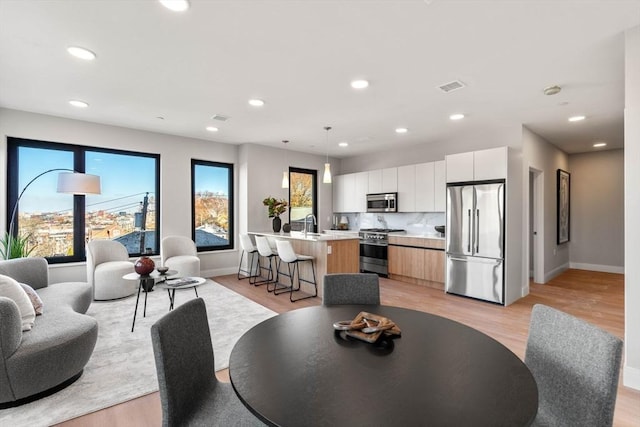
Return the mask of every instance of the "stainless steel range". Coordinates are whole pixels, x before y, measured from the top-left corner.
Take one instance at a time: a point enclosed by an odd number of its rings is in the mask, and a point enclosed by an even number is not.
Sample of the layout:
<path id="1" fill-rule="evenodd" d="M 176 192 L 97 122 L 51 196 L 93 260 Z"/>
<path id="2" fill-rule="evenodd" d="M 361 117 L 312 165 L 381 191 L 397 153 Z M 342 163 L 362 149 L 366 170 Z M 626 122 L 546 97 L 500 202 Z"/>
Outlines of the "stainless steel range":
<path id="1" fill-rule="evenodd" d="M 388 259 L 387 255 L 388 247 L 388 234 L 394 232 L 403 232 L 406 230 L 394 229 L 370 228 L 372 229 L 361 229 L 359 233 L 360 243 L 360 272 L 373 272 L 386 277 L 388 274 Z"/>

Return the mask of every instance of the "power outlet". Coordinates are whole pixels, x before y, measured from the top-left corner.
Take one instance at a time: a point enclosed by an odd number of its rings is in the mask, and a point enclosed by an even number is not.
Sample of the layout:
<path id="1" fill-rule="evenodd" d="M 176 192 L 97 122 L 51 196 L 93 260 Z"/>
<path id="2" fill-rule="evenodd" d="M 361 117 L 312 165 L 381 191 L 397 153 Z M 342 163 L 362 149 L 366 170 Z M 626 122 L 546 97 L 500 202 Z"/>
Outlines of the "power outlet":
<path id="1" fill-rule="evenodd" d="M 328 245 L 327 248 L 327 254 L 332 254 L 332 246 Z"/>
<path id="2" fill-rule="evenodd" d="M 554 256 L 557 255 L 557 248 L 554 248 L 553 250 L 553 254 Z"/>

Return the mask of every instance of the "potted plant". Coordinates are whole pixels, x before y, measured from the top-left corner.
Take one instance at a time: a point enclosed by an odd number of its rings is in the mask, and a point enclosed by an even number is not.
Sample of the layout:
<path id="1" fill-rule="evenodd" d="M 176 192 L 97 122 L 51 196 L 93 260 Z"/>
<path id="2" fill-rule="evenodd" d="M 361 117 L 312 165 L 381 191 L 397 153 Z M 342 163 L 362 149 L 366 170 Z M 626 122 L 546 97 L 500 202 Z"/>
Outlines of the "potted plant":
<path id="1" fill-rule="evenodd" d="M 268 217 L 273 218 L 272 225 L 274 232 L 280 232 L 281 226 L 281 220 L 279 216 L 287 210 L 288 204 L 287 200 L 281 199 L 279 200 L 272 197 L 268 197 L 263 200 L 263 205 L 268 206 Z"/>
<path id="2" fill-rule="evenodd" d="M 4 259 L 6 260 L 10 259 L 28 257 L 34 250 L 36 246 L 30 246 L 30 241 L 31 235 L 15 237 L 6 232 L 0 240 L 0 259 Z"/>

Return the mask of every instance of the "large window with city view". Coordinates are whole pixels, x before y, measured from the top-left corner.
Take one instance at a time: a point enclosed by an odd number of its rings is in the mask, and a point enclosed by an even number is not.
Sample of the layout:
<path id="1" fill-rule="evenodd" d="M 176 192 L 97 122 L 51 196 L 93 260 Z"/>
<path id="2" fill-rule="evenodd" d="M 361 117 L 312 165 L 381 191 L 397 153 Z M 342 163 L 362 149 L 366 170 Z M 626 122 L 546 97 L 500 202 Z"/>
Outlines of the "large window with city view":
<path id="1" fill-rule="evenodd" d="M 84 245 L 91 239 L 110 239 L 118 241 L 124 245 L 132 257 L 143 253 L 158 254 L 158 239 L 156 234 L 158 219 L 159 155 L 12 138 L 8 138 L 8 210 L 12 210 L 19 193 L 38 174 L 51 169 L 63 168 L 100 176 L 101 180 L 101 194 L 84 196 L 56 193 L 57 172 L 45 174 L 31 184 L 20 200 L 14 226 L 14 235 L 25 241 L 31 251 L 30 256 L 46 256 L 50 262 L 64 262 L 84 260 Z"/>
<path id="2" fill-rule="evenodd" d="M 289 203 L 290 207 L 289 214 L 291 229 L 295 231 L 303 231 L 306 216 L 312 214 L 317 218 L 317 206 L 316 202 L 317 196 L 317 188 L 316 181 L 317 171 L 291 167 L 289 169 Z M 317 225 L 313 224 L 313 221 L 308 221 L 308 231 L 317 232 Z"/>
<path id="3" fill-rule="evenodd" d="M 192 232 L 198 251 L 204 251 L 230 249 L 234 247 L 233 236 L 233 164 L 214 162 L 192 159 L 192 203 L 193 223 Z"/>

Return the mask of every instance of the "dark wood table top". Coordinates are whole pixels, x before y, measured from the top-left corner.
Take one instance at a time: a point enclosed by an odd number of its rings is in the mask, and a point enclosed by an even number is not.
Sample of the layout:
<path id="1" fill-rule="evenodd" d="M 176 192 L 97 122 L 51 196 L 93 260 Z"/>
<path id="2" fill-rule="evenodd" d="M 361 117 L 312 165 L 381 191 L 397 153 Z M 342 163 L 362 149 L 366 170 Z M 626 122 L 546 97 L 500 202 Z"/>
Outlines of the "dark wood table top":
<path id="1" fill-rule="evenodd" d="M 270 426 L 528 426 L 537 414 L 538 398 L 536 383 L 528 368 L 518 357 L 503 345 L 479 331 L 442 317 L 408 309 L 384 306 L 317 306 L 292 311 L 271 318 L 257 325 L 240 338 L 230 355 L 230 378 L 237 395 L 250 410 Z M 394 339 L 389 345 L 377 346 L 350 338 L 345 339 L 331 327 L 336 321 L 353 319 L 361 310 L 391 318 L 401 329 L 402 337 Z"/>

